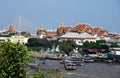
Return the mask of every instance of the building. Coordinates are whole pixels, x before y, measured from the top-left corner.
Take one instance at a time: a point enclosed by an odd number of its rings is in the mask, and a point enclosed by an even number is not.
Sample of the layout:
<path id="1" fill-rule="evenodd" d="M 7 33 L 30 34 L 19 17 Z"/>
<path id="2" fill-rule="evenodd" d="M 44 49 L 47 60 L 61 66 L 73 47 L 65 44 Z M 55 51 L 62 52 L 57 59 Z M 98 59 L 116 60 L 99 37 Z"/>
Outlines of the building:
<path id="1" fill-rule="evenodd" d="M 10 37 L 0 37 L 0 42 L 7 41 L 9 38 Z"/>
<path id="2" fill-rule="evenodd" d="M 43 25 L 41 25 L 37 32 L 37 38 L 45 38 L 46 36 L 46 31 Z"/>
<path id="3" fill-rule="evenodd" d="M 7 32 L 10 33 L 16 33 L 17 32 L 15 28 L 13 23 L 11 23 Z"/>
<path id="4" fill-rule="evenodd" d="M 16 43 L 24 44 L 28 43 L 28 39 L 30 39 L 25 37 L 26 36 L 20 35 L 15 35 L 10 37 L 11 42 Z"/>
<path id="5" fill-rule="evenodd" d="M 1 35 L 0 36 L 0 41 L 8 41 L 8 38 L 11 42 L 16 43 L 20 42 L 18 43 L 23 44 L 24 44 L 28 42 L 28 40 L 30 37 L 31 36 L 29 32 L 24 32 L 26 31 L 22 32 L 21 32 L 17 30 L 16 30 L 13 23 L 12 22 L 7 30 L 4 30 L 0 31 Z"/>
<path id="6" fill-rule="evenodd" d="M 85 24 L 80 24 L 76 25 L 73 29 L 75 31 L 81 33 L 85 32 L 91 34 L 93 34 L 93 30 L 92 29 L 89 25 Z"/>
<path id="7" fill-rule="evenodd" d="M 56 31 L 47 31 L 46 34 L 47 34 L 47 38 L 51 40 L 55 40 L 57 35 Z"/>
<path id="8" fill-rule="evenodd" d="M 65 34 L 65 26 L 63 20 L 61 24 L 59 27 L 58 29 L 57 27 L 57 35 L 60 36 L 64 34 Z"/>
<path id="9" fill-rule="evenodd" d="M 79 24 L 73 27 L 67 26 L 65 26 L 63 22 L 62 22 L 60 26 L 60 27 L 57 28 L 57 32 L 58 36 L 60 36 L 68 32 L 72 32 L 83 33 L 87 33 L 93 35 L 98 34 L 96 35 L 101 36 L 108 37 L 109 35 L 107 31 L 107 30 L 102 29 L 98 27 L 93 28 L 93 27 L 87 24 Z"/>
<path id="10" fill-rule="evenodd" d="M 68 40 L 75 41 L 77 45 L 82 45 L 83 43 L 83 42 L 87 41 L 92 42 L 96 42 L 96 38 L 94 36 L 87 33 L 81 33 L 81 34 L 74 32 L 67 32 L 67 33 L 61 36 L 60 37 L 61 42 L 62 41 L 66 40 L 64 41 Z"/>
<path id="11" fill-rule="evenodd" d="M 24 44 L 28 43 L 28 39 L 30 39 L 22 35 L 13 35 L 15 36 L 7 37 L 0 37 L 0 42 L 8 41 L 8 38 L 11 42 L 16 43 Z"/>
<path id="12" fill-rule="evenodd" d="M 109 42 L 114 42 L 118 44 L 119 46 L 120 44 L 120 34 L 111 32 L 109 34 L 110 39 L 106 41 Z"/>
<path id="13" fill-rule="evenodd" d="M 31 36 L 30 32 L 28 31 L 22 31 L 20 34 L 28 38 L 32 37 Z"/>

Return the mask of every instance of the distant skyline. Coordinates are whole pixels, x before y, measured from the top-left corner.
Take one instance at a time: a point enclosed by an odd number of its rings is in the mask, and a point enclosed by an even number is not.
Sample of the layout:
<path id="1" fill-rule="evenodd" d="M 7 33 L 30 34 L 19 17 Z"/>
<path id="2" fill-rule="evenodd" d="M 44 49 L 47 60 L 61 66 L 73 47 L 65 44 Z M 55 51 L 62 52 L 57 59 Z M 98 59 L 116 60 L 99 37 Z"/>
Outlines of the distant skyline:
<path id="1" fill-rule="evenodd" d="M 38 25 L 39 26 L 29 27 L 27 28 L 31 28 L 32 33 L 34 33 L 38 32 L 33 29 L 38 29 L 42 23 L 44 25 L 45 29 L 55 29 L 59 27 L 63 19 L 65 25 L 68 26 L 75 26 L 76 24 L 83 23 L 87 23 L 94 27 L 100 27 L 109 31 L 110 32 L 115 32 L 120 33 L 120 0 L 0 0 L 0 30 L 8 28 L 10 23 L 20 16 L 24 17 L 25 18 L 31 22 Z"/>

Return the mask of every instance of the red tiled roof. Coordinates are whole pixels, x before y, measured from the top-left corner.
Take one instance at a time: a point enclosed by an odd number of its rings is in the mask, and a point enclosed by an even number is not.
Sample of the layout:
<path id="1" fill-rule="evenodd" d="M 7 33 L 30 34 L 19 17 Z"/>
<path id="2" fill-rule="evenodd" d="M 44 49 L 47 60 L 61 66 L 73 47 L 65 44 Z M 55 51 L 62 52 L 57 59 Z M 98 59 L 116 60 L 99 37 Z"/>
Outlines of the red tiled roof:
<path id="1" fill-rule="evenodd" d="M 74 26 L 74 30 L 78 30 L 79 31 L 83 30 L 86 26 L 85 24 L 81 24 L 77 25 L 75 28 Z"/>
<path id="2" fill-rule="evenodd" d="M 94 33 L 97 34 L 101 29 L 102 28 L 93 28 Z"/>
<path id="3" fill-rule="evenodd" d="M 100 30 L 100 33 L 99 31 L 98 36 L 108 36 L 108 32 L 105 30 Z"/>
<path id="4" fill-rule="evenodd" d="M 68 32 L 72 32 L 72 28 L 68 26 L 66 28 L 65 26 L 65 31 Z"/>
<path id="5" fill-rule="evenodd" d="M 86 27 L 84 31 L 85 32 L 90 33 L 88 34 L 93 34 L 93 29 L 90 27 Z"/>
<path id="6" fill-rule="evenodd" d="M 85 24 L 81 24 L 77 25 L 75 28 L 74 26 L 74 30 L 81 32 L 85 32 L 93 34 L 92 33 L 92 28 L 89 26 Z"/>
<path id="7" fill-rule="evenodd" d="M 113 37 L 116 39 L 119 39 L 120 37 L 120 35 L 118 35 Z"/>
<path id="8" fill-rule="evenodd" d="M 56 32 L 53 32 L 49 31 L 45 33 L 47 33 L 47 35 L 56 35 Z"/>
<path id="9" fill-rule="evenodd" d="M 65 27 L 60 27 L 56 30 L 60 33 L 63 32 L 64 28 Z"/>
<path id="10" fill-rule="evenodd" d="M 105 30 L 103 30 L 100 28 L 99 27 L 93 28 L 90 26 L 86 24 L 79 24 L 74 27 L 73 28 L 68 26 L 66 27 L 60 27 L 57 29 L 58 33 L 63 33 L 63 31 L 66 32 L 71 32 L 76 31 L 82 33 L 82 32 L 86 32 L 90 34 L 97 34 L 99 36 L 108 36 L 108 32 Z"/>

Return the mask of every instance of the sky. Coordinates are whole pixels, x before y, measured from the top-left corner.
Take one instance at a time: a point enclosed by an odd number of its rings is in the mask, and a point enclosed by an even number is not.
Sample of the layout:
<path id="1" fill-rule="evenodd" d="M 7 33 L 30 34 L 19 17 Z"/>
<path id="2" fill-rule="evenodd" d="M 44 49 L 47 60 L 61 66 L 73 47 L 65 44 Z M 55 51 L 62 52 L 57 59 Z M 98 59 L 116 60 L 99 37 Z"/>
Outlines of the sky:
<path id="1" fill-rule="evenodd" d="M 41 23 L 45 28 L 46 30 L 53 29 L 53 30 L 58 28 L 63 20 L 66 26 L 75 26 L 80 23 L 83 23 L 91 25 L 93 27 L 100 27 L 106 30 L 108 30 L 108 32 L 115 32 L 120 33 L 120 12 L 120 0 L 0 0 L 0 30 L 9 28 L 9 24 L 17 20 L 19 16 L 21 16 L 25 19 L 31 23 L 36 25 L 32 26 L 26 26 L 30 31 L 32 33 L 36 33 L 37 31 L 38 28 L 39 30 Z M 18 25 L 15 25 L 15 28 L 18 29 Z M 22 28 L 21 29 L 22 31 Z"/>

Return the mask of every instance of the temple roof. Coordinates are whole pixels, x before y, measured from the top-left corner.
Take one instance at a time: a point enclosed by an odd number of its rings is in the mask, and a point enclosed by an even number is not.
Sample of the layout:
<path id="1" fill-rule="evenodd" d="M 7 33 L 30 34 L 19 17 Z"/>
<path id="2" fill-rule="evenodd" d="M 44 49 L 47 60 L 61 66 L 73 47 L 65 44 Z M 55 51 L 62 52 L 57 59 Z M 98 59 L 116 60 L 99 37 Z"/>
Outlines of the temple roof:
<path id="1" fill-rule="evenodd" d="M 39 30 L 37 31 L 37 35 L 41 35 L 44 34 L 42 35 L 46 34 L 46 31 L 43 25 L 41 25 Z"/>
<path id="2" fill-rule="evenodd" d="M 9 27 L 8 32 L 16 32 L 15 27 L 14 29 L 14 24 L 12 22 Z"/>
<path id="3" fill-rule="evenodd" d="M 59 37 L 64 38 L 96 38 L 94 36 L 87 33 L 81 33 L 81 34 L 73 32 L 67 32 L 67 33 Z"/>

